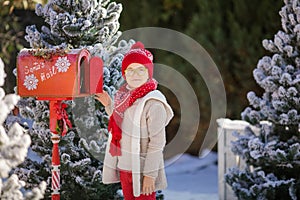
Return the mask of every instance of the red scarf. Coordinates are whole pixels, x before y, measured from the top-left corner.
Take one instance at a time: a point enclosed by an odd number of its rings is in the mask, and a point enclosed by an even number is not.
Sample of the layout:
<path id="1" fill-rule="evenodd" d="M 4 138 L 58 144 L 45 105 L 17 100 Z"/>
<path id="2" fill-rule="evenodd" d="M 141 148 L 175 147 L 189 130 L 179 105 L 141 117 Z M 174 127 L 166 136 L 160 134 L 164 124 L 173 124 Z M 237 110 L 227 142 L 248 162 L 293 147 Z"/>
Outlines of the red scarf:
<path id="1" fill-rule="evenodd" d="M 110 149 L 109 151 L 112 156 L 120 156 L 121 152 L 120 141 L 122 137 L 122 130 L 121 130 L 124 113 L 128 107 L 129 107 L 138 99 L 143 97 L 150 92 L 156 89 L 157 88 L 157 84 L 156 80 L 152 79 L 150 79 L 150 80 L 141 86 L 133 90 L 128 90 L 127 88 L 127 84 L 122 85 L 115 95 L 114 104 L 114 108 L 113 113 L 109 119 L 108 130 L 111 131 L 112 136 L 112 140 L 110 145 Z"/>

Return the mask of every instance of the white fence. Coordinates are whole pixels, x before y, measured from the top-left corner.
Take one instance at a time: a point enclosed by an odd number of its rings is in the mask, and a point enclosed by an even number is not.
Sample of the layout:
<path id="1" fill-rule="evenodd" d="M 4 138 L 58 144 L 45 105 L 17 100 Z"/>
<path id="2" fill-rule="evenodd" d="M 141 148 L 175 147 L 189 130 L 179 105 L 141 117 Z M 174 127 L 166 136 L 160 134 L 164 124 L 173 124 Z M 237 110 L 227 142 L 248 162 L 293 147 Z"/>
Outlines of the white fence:
<path id="1" fill-rule="evenodd" d="M 228 169 L 235 166 L 239 168 L 244 168 L 245 163 L 238 156 L 234 155 L 231 149 L 231 142 L 237 139 L 231 134 L 235 131 L 239 132 L 239 133 L 243 134 L 246 127 L 251 125 L 247 122 L 239 120 L 234 120 L 226 119 L 222 118 L 217 120 L 218 128 L 218 186 L 219 200 L 235 200 L 237 199 L 234 194 L 230 186 L 226 183 L 224 178 L 224 174 L 227 173 Z M 258 129 L 253 127 L 252 127 L 253 130 Z"/>

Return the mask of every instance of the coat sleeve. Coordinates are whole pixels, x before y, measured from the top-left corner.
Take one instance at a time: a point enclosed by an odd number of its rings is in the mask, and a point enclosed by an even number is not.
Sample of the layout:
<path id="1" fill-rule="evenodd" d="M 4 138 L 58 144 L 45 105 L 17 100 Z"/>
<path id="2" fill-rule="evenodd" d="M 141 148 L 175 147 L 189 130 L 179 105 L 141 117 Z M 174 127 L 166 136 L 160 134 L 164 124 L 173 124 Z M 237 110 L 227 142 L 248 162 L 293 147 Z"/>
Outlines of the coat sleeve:
<path id="1" fill-rule="evenodd" d="M 166 121 L 167 115 L 166 110 L 162 102 L 150 100 L 150 101 L 146 103 L 151 103 L 148 110 L 146 112 L 146 119 L 148 135 L 148 145 L 147 152 L 145 158 L 144 168 L 142 169 L 143 173 L 143 175 L 155 178 L 158 176 L 159 167 L 160 167 L 164 166 L 160 163 L 163 162 L 163 150 L 165 146 L 166 142 L 166 136 L 165 131 Z"/>
<path id="2" fill-rule="evenodd" d="M 113 111 L 114 108 L 113 103 L 108 104 L 110 105 L 105 106 L 105 110 L 106 112 L 109 116 L 110 117 L 112 115 Z"/>

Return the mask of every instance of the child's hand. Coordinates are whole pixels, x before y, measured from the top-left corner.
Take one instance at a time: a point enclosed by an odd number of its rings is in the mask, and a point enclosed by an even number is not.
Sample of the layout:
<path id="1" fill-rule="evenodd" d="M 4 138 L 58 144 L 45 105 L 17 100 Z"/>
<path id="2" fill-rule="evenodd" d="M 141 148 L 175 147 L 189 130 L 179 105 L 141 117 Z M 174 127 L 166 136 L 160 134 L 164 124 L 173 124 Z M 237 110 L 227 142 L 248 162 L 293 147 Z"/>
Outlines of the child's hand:
<path id="1" fill-rule="evenodd" d="M 155 179 L 151 177 L 145 176 L 143 178 L 143 184 L 142 193 L 146 195 L 150 195 L 151 193 L 155 191 Z"/>
<path id="2" fill-rule="evenodd" d="M 105 107 L 111 104 L 112 102 L 112 100 L 108 93 L 105 91 L 101 92 L 103 93 L 96 93 L 94 98 L 103 104 L 104 107 L 105 105 Z"/>

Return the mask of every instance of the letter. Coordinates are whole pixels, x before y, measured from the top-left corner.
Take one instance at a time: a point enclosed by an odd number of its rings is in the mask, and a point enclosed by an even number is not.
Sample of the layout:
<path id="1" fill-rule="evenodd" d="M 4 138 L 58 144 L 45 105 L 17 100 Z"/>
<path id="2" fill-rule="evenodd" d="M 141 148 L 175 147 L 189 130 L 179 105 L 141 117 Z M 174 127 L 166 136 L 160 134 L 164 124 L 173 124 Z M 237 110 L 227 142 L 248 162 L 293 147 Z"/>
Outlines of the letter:
<path id="1" fill-rule="evenodd" d="M 52 66 L 52 71 L 53 75 L 57 73 L 55 66 Z"/>
<path id="2" fill-rule="evenodd" d="M 51 78 L 53 76 L 51 68 L 49 68 L 49 73 Z"/>
<path id="3" fill-rule="evenodd" d="M 25 71 L 26 76 L 29 72 L 28 66 L 26 66 L 24 67 Z"/>
<path id="4" fill-rule="evenodd" d="M 41 75 L 41 81 L 43 82 L 45 79 L 45 74 L 43 73 L 39 74 Z"/>

